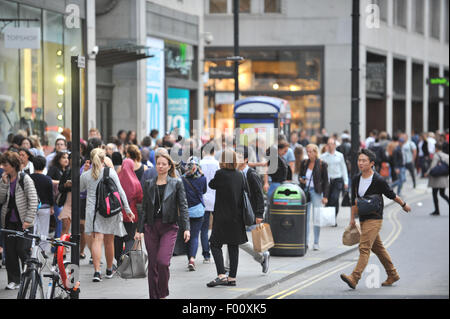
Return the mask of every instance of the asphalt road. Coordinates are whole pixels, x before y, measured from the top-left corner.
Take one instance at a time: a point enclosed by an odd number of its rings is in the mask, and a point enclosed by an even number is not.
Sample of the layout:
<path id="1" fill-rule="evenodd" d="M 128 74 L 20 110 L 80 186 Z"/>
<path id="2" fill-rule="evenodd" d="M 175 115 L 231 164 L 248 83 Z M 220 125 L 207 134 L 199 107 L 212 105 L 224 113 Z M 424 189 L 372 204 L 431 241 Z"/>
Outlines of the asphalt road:
<path id="1" fill-rule="evenodd" d="M 410 214 L 405 213 L 397 206 L 385 216 L 381 233 L 381 237 L 402 279 L 390 287 L 380 287 L 382 282 L 387 278 L 383 267 L 376 256 L 372 254 L 367 267 L 356 289 L 351 289 L 339 278 L 341 273 L 351 274 L 360 253 L 356 252 L 307 272 L 251 297 L 251 299 L 417 299 L 449 299 L 449 207 L 441 198 L 440 203 L 441 216 L 435 217 L 429 215 L 433 210 L 433 203 L 430 195 L 418 198 L 411 204 L 412 210 Z"/>

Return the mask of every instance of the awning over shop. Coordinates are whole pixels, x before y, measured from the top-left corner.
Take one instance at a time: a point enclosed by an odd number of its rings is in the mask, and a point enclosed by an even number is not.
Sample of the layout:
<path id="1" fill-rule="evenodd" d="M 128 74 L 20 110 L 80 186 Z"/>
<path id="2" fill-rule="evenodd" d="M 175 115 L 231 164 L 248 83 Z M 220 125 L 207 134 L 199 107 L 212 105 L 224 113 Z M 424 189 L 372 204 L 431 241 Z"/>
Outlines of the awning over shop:
<path id="1" fill-rule="evenodd" d="M 140 60 L 153 57 L 154 55 L 149 54 L 150 47 L 138 45 L 131 43 L 127 43 L 121 44 L 100 47 L 98 53 L 96 57 L 96 65 L 102 67 L 111 66 L 117 64 Z"/>

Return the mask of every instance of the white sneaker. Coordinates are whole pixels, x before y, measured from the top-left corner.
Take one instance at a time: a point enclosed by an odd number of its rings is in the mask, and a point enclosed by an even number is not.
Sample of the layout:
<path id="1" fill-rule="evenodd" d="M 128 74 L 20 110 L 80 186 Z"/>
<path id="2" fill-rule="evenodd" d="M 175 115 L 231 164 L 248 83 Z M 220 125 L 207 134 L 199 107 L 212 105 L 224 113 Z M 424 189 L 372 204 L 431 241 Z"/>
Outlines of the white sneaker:
<path id="1" fill-rule="evenodd" d="M 19 288 L 20 286 L 20 285 L 13 282 L 10 282 L 6 287 L 5 289 L 8 290 L 14 290 Z"/>
<path id="2" fill-rule="evenodd" d="M 313 246 L 313 250 L 316 251 L 320 250 L 319 249 L 319 245 L 318 244 L 314 244 Z"/>

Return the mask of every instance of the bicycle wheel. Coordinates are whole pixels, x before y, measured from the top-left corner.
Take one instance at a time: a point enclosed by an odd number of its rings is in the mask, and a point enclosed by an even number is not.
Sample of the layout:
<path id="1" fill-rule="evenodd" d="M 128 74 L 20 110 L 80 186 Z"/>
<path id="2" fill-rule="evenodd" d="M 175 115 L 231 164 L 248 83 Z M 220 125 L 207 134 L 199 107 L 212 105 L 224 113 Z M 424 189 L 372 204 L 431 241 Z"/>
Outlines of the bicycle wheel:
<path id="1" fill-rule="evenodd" d="M 17 299 L 44 299 L 44 295 L 43 291 L 42 284 L 40 277 L 36 270 L 33 269 L 24 274 L 21 282 L 19 290 Z"/>
<path id="2" fill-rule="evenodd" d="M 34 272 L 29 271 L 25 273 L 22 276 L 18 293 L 17 298 L 18 299 L 31 299 L 26 297 L 29 296 L 31 292 L 32 282 L 32 273 Z"/>

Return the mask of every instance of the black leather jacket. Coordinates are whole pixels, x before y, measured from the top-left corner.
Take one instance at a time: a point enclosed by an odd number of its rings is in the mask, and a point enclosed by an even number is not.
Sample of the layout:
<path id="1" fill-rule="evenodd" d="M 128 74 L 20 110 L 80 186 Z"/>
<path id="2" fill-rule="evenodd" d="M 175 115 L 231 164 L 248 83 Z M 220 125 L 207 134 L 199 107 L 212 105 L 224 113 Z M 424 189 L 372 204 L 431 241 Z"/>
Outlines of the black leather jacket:
<path id="1" fill-rule="evenodd" d="M 188 207 L 184 186 L 182 180 L 180 179 L 167 176 L 167 185 L 164 192 L 162 207 L 162 223 L 178 223 L 182 230 L 190 230 Z M 154 221 L 156 183 L 156 178 L 145 181 L 143 191 L 143 198 L 142 209 L 139 215 L 138 232 L 143 233 L 144 231 L 144 224 L 146 223 L 151 225 Z"/>

